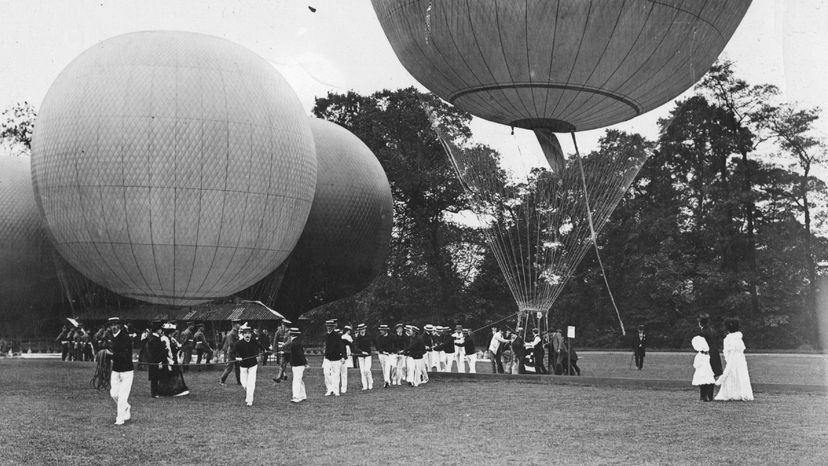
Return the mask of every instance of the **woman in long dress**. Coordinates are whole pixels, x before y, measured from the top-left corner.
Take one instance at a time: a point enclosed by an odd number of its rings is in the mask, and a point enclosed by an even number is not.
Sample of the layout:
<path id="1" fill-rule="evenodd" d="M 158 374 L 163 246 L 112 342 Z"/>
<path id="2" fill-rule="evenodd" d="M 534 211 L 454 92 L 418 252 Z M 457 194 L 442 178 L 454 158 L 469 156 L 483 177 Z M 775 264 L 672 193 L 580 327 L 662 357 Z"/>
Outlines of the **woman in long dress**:
<path id="1" fill-rule="evenodd" d="M 716 382 L 720 389 L 714 400 L 723 401 L 731 400 L 750 401 L 754 399 L 747 365 L 744 353 L 745 347 L 742 334 L 739 330 L 739 321 L 735 319 L 727 319 L 724 324 L 729 334 L 724 338 L 723 347 L 723 354 L 726 364 L 723 373 Z"/>

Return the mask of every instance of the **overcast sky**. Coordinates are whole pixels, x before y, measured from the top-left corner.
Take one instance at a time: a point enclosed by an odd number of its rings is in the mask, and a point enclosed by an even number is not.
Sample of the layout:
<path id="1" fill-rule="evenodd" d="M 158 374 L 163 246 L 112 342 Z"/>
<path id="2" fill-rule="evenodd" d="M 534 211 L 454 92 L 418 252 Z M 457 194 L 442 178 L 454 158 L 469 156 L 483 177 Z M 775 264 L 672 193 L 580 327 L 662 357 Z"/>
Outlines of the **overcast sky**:
<path id="1" fill-rule="evenodd" d="M 0 0 L 0 109 L 25 99 L 38 107 L 53 80 L 70 61 L 86 49 L 110 37 L 139 30 L 185 30 L 215 35 L 243 45 L 271 62 L 292 84 L 309 114 L 314 98 L 331 91 L 342 92 L 351 89 L 361 93 L 418 85 L 397 60 L 381 29 L 369 0 L 207 0 L 177 1 Z M 722 56 L 735 61 L 738 75 L 751 83 L 773 83 L 781 88 L 786 98 L 809 106 L 828 107 L 828 3 L 821 0 L 755 0 Z M 526 160 L 540 160 L 540 150 L 532 134 L 518 129 L 513 137 L 508 127 L 477 120 L 472 125 L 476 140 L 493 146 L 509 158 L 513 168 L 525 168 Z M 644 115 L 613 127 L 655 137 L 657 119 L 666 115 L 672 104 L 667 104 Z M 577 133 L 581 152 L 595 148 L 597 140 L 604 130 Z M 823 137 L 828 136 L 828 118 L 827 114 L 818 129 Z M 560 139 L 565 152 L 573 152 L 569 137 Z"/>

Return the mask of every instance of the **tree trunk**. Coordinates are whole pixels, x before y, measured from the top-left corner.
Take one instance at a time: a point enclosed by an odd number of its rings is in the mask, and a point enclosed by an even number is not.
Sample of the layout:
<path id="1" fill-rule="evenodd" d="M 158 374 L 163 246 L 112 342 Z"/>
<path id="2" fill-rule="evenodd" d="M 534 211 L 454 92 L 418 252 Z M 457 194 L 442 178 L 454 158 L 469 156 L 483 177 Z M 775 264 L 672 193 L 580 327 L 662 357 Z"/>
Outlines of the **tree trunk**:
<path id="1" fill-rule="evenodd" d="M 809 170 L 805 169 L 801 183 L 805 230 L 805 250 L 807 273 L 809 282 L 806 303 L 806 311 L 811 331 L 810 340 L 818 345 L 819 340 L 818 325 L 816 313 L 816 289 L 817 285 L 816 266 L 812 252 L 811 243 L 811 226 L 810 211 L 808 195 L 808 176 Z"/>

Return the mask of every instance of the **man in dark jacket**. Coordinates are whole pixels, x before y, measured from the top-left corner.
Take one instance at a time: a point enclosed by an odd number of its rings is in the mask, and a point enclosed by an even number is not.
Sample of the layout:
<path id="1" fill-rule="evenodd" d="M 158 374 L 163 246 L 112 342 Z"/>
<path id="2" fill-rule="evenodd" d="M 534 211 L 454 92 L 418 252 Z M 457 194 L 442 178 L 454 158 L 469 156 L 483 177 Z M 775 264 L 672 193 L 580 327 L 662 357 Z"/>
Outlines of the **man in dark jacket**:
<path id="1" fill-rule="evenodd" d="M 367 325 L 362 323 L 357 326 L 357 335 L 354 341 L 354 350 L 357 357 L 361 378 L 362 390 L 372 390 L 373 386 L 373 378 L 371 373 L 372 359 L 372 347 L 374 344 L 372 338 L 367 335 Z"/>
<path id="2" fill-rule="evenodd" d="M 525 373 L 524 362 L 526 352 L 524 339 L 522 338 L 523 328 L 518 327 L 515 332 L 511 345 L 513 357 L 512 368 L 512 373 L 523 374 Z"/>
<path id="3" fill-rule="evenodd" d="M 476 373 L 476 369 L 477 353 L 475 343 L 470 329 L 463 329 L 464 339 L 464 359 L 467 364 L 468 362 L 469 369 L 469 373 Z"/>
<path id="4" fill-rule="evenodd" d="M 326 326 L 325 349 L 323 363 L 323 369 L 326 388 L 326 392 L 325 396 L 340 396 L 341 370 L 344 358 L 341 332 L 336 329 L 337 323 L 336 319 L 326 320 Z"/>
<path id="5" fill-rule="evenodd" d="M 637 333 L 633 334 L 633 348 L 636 367 L 640 370 L 643 368 L 643 363 L 646 351 L 647 340 L 647 336 L 644 331 L 644 325 L 639 325 Z"/>
<path id="6" fill-rule="evenodd" d="M 164 371 L 167 370 L 167 361 L 165 347 L 160 337 L 160 334 L 162 325 L 160 321 L 155 321 L 151 323 L 151 332 L 147 338 L 146 347 L 146 356 L 148 364 L 148 376 L 150 383 L 151 397 L 155 398 L 159 398 L 158 385 Z"/>
<path id="7" fill-rule="evenodd" d="M 187 328 L 179 334 L 179 338 L 177 339 L 181 346 L 182 364 L 182 371 L 187 373 L 192 357 L 193 350 L 195 346 L 195 326 L 194 322 L 187 322 Z"/>
<path id="8" fill-rule="evenodd" d="M 298 328 L 290 328 L 290 339 L 285 346 L 285 355 L 291 365 L 293 375 L 292 384 L 292 395 L 291 402 L 298 403 L 307 399 L 305 385 L 303 379 L 304 370 L 307 365 L 307 361 L 301 339 L 301 333 Z"/>
<path id="9" fill-rule="evenodd" d="M 410 386 L 419 386 L 422 377 L 423 361 L 423 357 L 426 351 L 424 341 L 422 335 L 418 335 L 419 330 L 416 326 L 410 325 L 407 330 L 407 334 L 409 338 L 409 344 L 403 353 L 412 358 L 412 369 L 408 369 L 408 382 Z"/>
<path id="10" fill-rule="evenodd" d="M 704 337 L 708 345 L 709 349 L 710 365 L 715 377 L 719 377 L 723 373 L 723 369 L 720 354 L 720 340 L 715 330 L 710 325 L 710 318 L 708 314 L 703 314 L 698 317 L 698 322 L 700 329 L 700 335 Z"/>
<path id="11" fill-rule="evenodd" d="M 236 344 L 239 340 L 239 330 L 241 322 L 237 319 L 232 321 L 232 328 L 225 337 L 223 347 L 227 364 L 220 377 L 220 384 L 224 385 L 227 378 L 231 371 L 234 372 L 238 385 L 241 385 L 240 374 L 240 368 L 236 362 L 236 357 L 235 350 Z"/>
<path id="12" fill-rule="evenodd" d="M 110 348 L 106 350 L 112 360 L 112 371 L 110 377 L 110 395 L 116 403 L 117 409 L 115 424 L 120 425 L 131 418 L 131 406 L 128 402 L 134 375 L 133 354 L 132 340 L 123 328 L 121 321 L 118 317 L 111 317 L 108 322 L 112 336 Z"/>
<path id="13" fill-rule="evenodd" d="M 242 337 L 234 346 L 235 361 L 239 367 L 240 373 L 240 382 L 246 393 L 245 401 L 247 406 L 252 406 L 253 402 L 257 376 L 257 360 L 259 356 L 259 344 L 252 339 L 252 328 L 245 324 L 238 329 L 241 333 Z"/>
<path id="14" fill-rule="evenodd" d="M 379 333 L 375 341 L 375 345 L 382 371 L 384 383 L 384 388 L 390 387 L 391 383 L 391 378 L 392 360 L 395 365 L 395 358 L 391 358 L 394 351 L 394 344 L 391 337 L 388 333 L 388 326 L 383 324 L 378 327 Z"/>

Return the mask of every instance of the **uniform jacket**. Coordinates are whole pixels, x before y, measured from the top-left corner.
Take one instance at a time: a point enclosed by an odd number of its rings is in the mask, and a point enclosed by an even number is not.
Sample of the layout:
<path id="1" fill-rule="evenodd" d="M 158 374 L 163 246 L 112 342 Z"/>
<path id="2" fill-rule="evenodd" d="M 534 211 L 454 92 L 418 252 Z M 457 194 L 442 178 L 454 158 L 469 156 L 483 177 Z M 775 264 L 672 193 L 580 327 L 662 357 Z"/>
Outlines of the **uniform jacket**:
<path id="1" fill-rule="evenodd" d="M 454 339 L 453 335 L 447 333 L 442 336 L 441 350 L 448 354 L 453 354 L 455 351 L 454 346 Z"/>
<path id="2" fill-rule="evenodd" d="M 341 333 L 337 330 L 335 330 L 325 336 L 325 359 L 332 361 L 336 361 L 341 360 L 345 357 L 343 352 L 342 337 Z"/>
<path id="3" fill-rule="evenodd" d="M 633 335 L 633 350 L 639 352 L 644 352 L 646 349 L 647 341 L 647 335 L 643 334 L 641 337 L 637 331 Z"/>
<path id="4" fill-rule="evenodd" d="M 375 345 L 377 352 L 382 353 L 394 353 L 393 343 L 390 335 L 378 335 L 375 341 Z"/>
<path id="5" fill-rule="evenodd" d="M 466 355 L 474 354 L 476 351 L 475 345 L 473 339 L 471 335 L 467 335 L 469 336 L 465 336 L 464 346 Z"/>
<path id="6" fill-rule="evenodd" d="M 298 340 L 294 338 L 287 345 L 288 347 L 289 361 L 292 367 L 307 366 L 307 361 L 302 343 Z"/>
<path id="7" fill-rule="evenodd" d="M 243 358 L 238 363 L 240 367 L 249 368 L 257 365 L 257 358 L 259 354 L 259 344 L 251 338 L 250 342 L 241 339 L 235 343 L 234 353 L 236 358 Z"/>
<path id="8" fill-rule="evenodd" d="M 408 355 L 415 359 L 422 359 L 422 358 L 426 351 L 424 341 L 422 335 L 414 335 L 411 339 L 409 344 L 404 353 Z"/>
<path id="9" fill-rule="evenodd" d="M 186 350 L 191 350 L 194 346 L 194 333 L 189 327 L 180 333 L 178 340 L 181 345 L 181 349 Z"/>
<path id="10" fill-rule="evenodd" d="M 124 330 L 120 330 L 118 334 L 112 338 L 111 350 L 112 352 L 112 370 L 115 372 L 124 372 L 133 371 L 134 369 L 132 358 L 133 353 L 132 348 L 132 340 L 126 333 Z"/>
<path id="11" fill-rule="evenodd" d="M 372 339 L 369 335 L 357 335 L 354 344 L 357 354 L 357 356 L 366 356 L 371 355 Z"/>
<path id="12" fill-rule="evenodd" d="M 237 329 L 233 329 L 225 336 L 224 343 L 222 349 L 227 353 L 228 361 L 236 356 L 235 351 L 235 343 L 239 341 L 239 337 Z"/>

